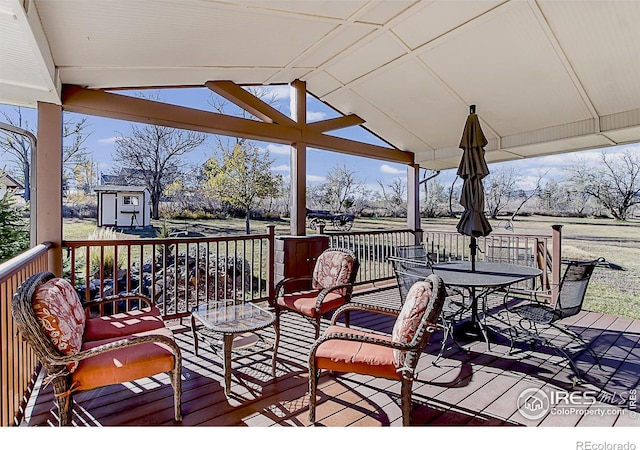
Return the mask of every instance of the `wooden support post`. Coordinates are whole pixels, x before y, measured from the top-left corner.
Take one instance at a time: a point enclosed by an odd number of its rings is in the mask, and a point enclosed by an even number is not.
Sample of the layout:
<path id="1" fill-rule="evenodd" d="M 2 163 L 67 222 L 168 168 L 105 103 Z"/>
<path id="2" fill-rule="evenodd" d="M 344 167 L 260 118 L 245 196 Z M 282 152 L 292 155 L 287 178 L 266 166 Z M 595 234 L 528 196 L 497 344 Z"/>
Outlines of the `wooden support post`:
<path id="1" fill-rule="evenodd" d="M 552 291 L 552 300 L 554 304 L 557 301 L 559 292 L 559 285 L 561 278 L 562 250 L 561 252 L 562 231 L 561 233 L 562 225 L 557 224 L 552 226 Z"/>
<path id="2" fill-rule="evenodd" d="M 290 220 L 290 231 L 292 236 L 302 236 L 306 235 L 306 151 L 307 147 L 305 142 L 298 141 L 293 143 L 291 149 L 291 191 Z M 299 80 L 295 80 L 291 85 L 291 110 L 292 118 L 298 123 L 299 127 L 306 127 L 306 84 Z"/>
<path id="3" fill-rule="evenodd" d="M 31 179 L 35 182 L 36 212 L 36 243 L 50 242 L 54 244 L 49 253 L 48 269 L 58 276 L 62 276 L 62 137 L 63 123 L 61 106 L 48 103 L 38 103 L 38 124 L 36 166 L 33 172 L 36 176 Z"/>
<path id="4" fill-rule="evenodd" d="M 414 232 L 414 244 L 420 244 L 422 241 L 422 233 L 420 219 L 420 204 L 419 181 L 419 165 L 413 164 L 409 164 L 407 167 L 407 227 Z"/>

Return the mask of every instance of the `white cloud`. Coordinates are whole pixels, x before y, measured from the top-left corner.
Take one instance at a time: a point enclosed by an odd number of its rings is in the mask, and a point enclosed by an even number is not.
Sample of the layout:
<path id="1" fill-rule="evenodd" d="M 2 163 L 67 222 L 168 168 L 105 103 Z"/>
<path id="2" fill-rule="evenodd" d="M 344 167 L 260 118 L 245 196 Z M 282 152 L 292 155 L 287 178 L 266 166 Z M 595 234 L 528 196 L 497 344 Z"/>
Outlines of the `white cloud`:
<path id="1" fill-rule="evenodd" d="M 268 86 L 269 93 L 275 95 L 275 96 L 278 100 L 282 100 L 287 99 L 290 97 L 290 86 L 288 85 L 277 85 L 275 86 Z"/>
<path id="2" fill-rule="evenodd" d="M 323 120 L 326 118 L 327 114 L 323 112 L 311 111 L 307 111 L 306 117 L 308 122 L 318 121 Z"/>
<path id="3" fill-rule="evenodd" d="M 271 155 L 289 155 L 290 153 L 290 145 L 286 145 L 274 144 L 271 143 L 266 145 L 265 149 L 268 150 Z"/>
<path id="4" fill-rule="evenodd" d="M 307 176 L 306 178 L 308 182 L 318 182 L 318 183 L 326 181 L 326 177 L 324 176 L 320 176 L 307 174 Z"/>
<path id="5" fill-rule="evenodd" d="M 290 166 L 285 164 L 281 164 L 283 165 L 279 165 L 272 168 L 272 171 L 277 172 L 290 172 Z"/>
<path id="6" fill-rule="evenodd" d="M 379 169 L 380 171 L 384 173 L 396 175 L 399 174 L 406 174 L 406 171 L 391 166 L 387 164 L 382 164 Z"/>
<path id="7" fill-rule="evenodd" d="M 118 138 L 119 137 L 114 136 L 113 137 L 98 139 L 98 142 L 102 144 L 111 144 L 115 143 Z"/>

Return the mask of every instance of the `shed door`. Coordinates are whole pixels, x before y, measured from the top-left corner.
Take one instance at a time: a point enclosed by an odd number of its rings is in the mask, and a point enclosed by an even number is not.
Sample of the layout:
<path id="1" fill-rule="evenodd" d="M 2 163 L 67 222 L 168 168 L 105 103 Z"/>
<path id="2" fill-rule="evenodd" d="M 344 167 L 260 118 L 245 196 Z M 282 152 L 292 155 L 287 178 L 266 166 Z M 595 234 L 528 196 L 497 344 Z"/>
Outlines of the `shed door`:
<path id="1" fill-rule="evenodd" d="M 117 201 L 117 197 L 115 193 L 103 193 L 102 198 L 102 226 L 112 226 L 116 225 Z"/>

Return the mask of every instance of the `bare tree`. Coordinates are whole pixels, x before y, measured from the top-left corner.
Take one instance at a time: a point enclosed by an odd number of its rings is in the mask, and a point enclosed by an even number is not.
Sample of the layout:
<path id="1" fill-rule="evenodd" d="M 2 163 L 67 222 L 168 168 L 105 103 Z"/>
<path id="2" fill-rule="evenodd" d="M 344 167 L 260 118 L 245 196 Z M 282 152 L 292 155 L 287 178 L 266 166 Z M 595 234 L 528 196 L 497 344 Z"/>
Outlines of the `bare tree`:
<path id="1" fill-rule="evenodd" d="M 87 157 L 87 150 L 84 145 L 86 140 L 90 135 L 87 129 L 88 125 L 87 118 L 76 119 L 72 116 L 66 116 L 63 125 L 63 152 L 62 156 L 63 170 L 63 183 L 73 176 L 74 165 L 85 161 Z M 23 196 L 26 201 L 30 201 L 30 194 L 31 180 L 30 176 L 31 166 L 31 142 L 24 136 L 4 131 L 0 136 L 0 147 L 3 155 L 8 155 L 9 161 L 17 167 L 20 173 L 19 178 L 25 187 Z M 36 134 L 36 130 L 32 128 L 28 120 L 24 116 L 22 107 L 15 107 L 12 115 L 3 110 L 4 119 L 9 124 Z"/>
<path id="2" fill-rule="evenodd" d="M 615 219 L 625 221 L 634 206 L 640 204 L 640 156 L 636 153 L 626 150 L 618 154 L 607 155 L 604 151 L 601 155 L 601 164 L 595 167 L 587 165 L 583 160 L 571 170 L 570 180 L 577 185 L 581 185 L 585 193 L 592 197 L 601 205 L 608 210 Z"/>
<path id="3" fill-rule="evenodd" d="M 584 191 L 584 179 L 566 179 L 559 182 L 552 180 L 547 183 L 542 194 L 547 209 L 553 212 L 562 214 L 563 213 L 570 215 L 581 217 L 585 217 L 594 212 L 596 200 Z"/>
<path id="4" fill-rule="evenodd" d="M 363 195 L 364 187 L 364 182 L 356 178 L 356 172 L 349 170 L 344 163 L 342 166 L 336 165 L 327 175 L 327 181 L 318 187 L 322 195 L 322 202 L 334 212 L 345 212 L 355 204 L 357 195 Z"/>
<path id="5" fill-rule="evenodd" d="M 457 191 L 455 187 L 457 180 L 458 182 L 459 177 L 457 174 L 448 190 L 449 200 L 449 213 L 450 217 L 455 217 L 456 215 L 454 211 L 453 210 L 453 199 L 455 194 L 459 194 L 458 189 Z"/>
<path id="6" fill-rule="evenodd" d="M 159 219 L 159 203 L 166 187 L 180 174 L 182 169 L 186 164 L 182 157 L 205 143 L 207 136 L 202 133 L 154 125 L 137 126 L 132 124 L 130 136 L 121 135 L 116 139 L 114 159 L 117 167 L 126 178 L 130 182 L 145 186 L 149 189 L 152 206 L 152 211 L 151 215 L 153 219 Z"/>
<path id="7" fill-rule="evenodd" d="M 401 178 L 395 178 L 387 186 L 380 180 L 377 182 L 381 189 L 381 193 L 385 208 L 390 210 L 389 212 L 394 216 L 406 214 L 406 203 L 405 199 L 406 193 L 406 186 L 404 182 Z"/>
<path id="8" fill-rule="evenodd" d="M 426 217 L 437 217 L 442 215 L 446 210 L 447 195 L 445 186 L 436 179 L 433 179 L 424 184 L 427 185 L 427 183 L 429 188 L 425 187 L 426 194 L 424 201 L 423 211 Z"/>
<path id="9" fill-rule="evenodd" d="M 539 174 L 534 189 L 530 190 L 528 194 L 523 192 L 523 194 L 520 198 L 520 202 L 512 214 L 510 220 L 514 221 L 516 216 L 527 202 L 534 197 L 538 196 L 542 190 L 542 182 L 544 178 L 548 173 L 548 169 L 546 172 Z"/>
<path id="10" fill-rule="evenodd" d="M 491 218 L 496 219 L 499 214 L 504 211 L 509 201 L 512 194 L 520 180 L 514 168 L 508 168 L 501 167 L 491 172 L 483 181 L 485 192 L 485 205 Z"/>

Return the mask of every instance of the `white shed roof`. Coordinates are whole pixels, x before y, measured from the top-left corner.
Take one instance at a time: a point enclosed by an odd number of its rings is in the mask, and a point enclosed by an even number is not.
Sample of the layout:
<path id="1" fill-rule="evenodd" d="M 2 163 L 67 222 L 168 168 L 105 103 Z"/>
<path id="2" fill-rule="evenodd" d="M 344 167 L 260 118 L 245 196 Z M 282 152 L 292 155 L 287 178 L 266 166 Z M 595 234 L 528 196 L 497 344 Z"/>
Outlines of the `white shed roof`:
<path id="1" fill-rule="evenodd" d="M 470 104 L 475 104 L 488 140 L 487 159 L 491 162 L 628 143 L 640 140 L 640 1 L 543 0 L 531 1 L 413 1 L 395 0 L 295 1 L 291 0 L 213 1 L 129 0 L 0 0 L 0 102 L 33 106 L 39 101 L 59 103 L 62 83 L 95 88 L 126 88 L 172 86 L 201 86 L 209 80 L 229 80 L 239 84 L 276 84 L 304 80 L 310 93 L 345 114 L 354 113 L 366 121 L 363 126 L 401 150 L 412 152 L 420 166 L 439 170 L 456 166 L 460 156 L 459 139 Z"/>
<path id="2" fill-rule="evenodd" d="M 108 184 L 104 185 L 99 185 L 94 188 L 95 191 L 114 192 L 121 192 L 126 193 L 128 192 L 133 193 L 137 193 L 148 192 L 147 188 L 143 186 L 137 186 L 115 185 L 111 185 Z"/>

